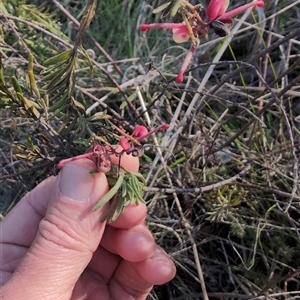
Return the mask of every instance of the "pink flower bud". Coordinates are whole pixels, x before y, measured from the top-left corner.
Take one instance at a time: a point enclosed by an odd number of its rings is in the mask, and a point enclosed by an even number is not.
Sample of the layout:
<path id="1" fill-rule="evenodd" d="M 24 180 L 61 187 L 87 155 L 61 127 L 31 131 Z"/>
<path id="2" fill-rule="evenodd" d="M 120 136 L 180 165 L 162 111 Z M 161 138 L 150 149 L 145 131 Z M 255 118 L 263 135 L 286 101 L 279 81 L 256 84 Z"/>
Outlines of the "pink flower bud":
<path id="1" fill-rule="evenodd" d="M 214 20 L 225 13 L 229 5 L 229 0 L 211 0 L 207 8 L 206 13 L 208 19 L 213 20 Z"/>
<path id="2" fill-rule="evenodd" d="M 232 18 L 236 15 L 250 8 L 255 6 L 260 7 L 264 7 L 264 1 L 258 0 L 259 1 L 254 1 L 241 6 L 226 13 L 226 10 L 229 4 L 229 0 L 211 0 L 211 1 L 207 9 L 206 13 L 209 20 L 216 20 L 216 19 L 221 21 L 224 20 L 228 20 Z"/>
<path id="3" fill-rule="evenodd" d="M 128 138 L 122 137 L 124 138 L 121 138 L 119 143 L 121 147 L 122 147 L 124 151 L 128 151 L 131 147 L 131 145 L 127 139 Z"/>
<path id="4" fill-rule="evenodd" d="M 141 129 L 139 128 L 140 131 L 136 132 L 138 133 L 138 136 L 135 135 L 135 136 L 139 142 L 140 141 L 147 138 L 158 131 L 162 129 L 167 129 L 171 126 L 168 124 L 163 124 L 155 128 L 149 132 L 144 126 L 137 126 L 135 130 L 134 131 L 139 127 L 144 127 L 143 129 L 141 128 Z"/>
<path id="5" fill-rule="evenodd" d="M 144 136 L 148 134 L 148 131 L 146 127 L 141 125 L 137 125 L 139 126 L 136 126 L 134 130 L 132 136 L 133 134 L 133 137 L 139 138 Z"/>

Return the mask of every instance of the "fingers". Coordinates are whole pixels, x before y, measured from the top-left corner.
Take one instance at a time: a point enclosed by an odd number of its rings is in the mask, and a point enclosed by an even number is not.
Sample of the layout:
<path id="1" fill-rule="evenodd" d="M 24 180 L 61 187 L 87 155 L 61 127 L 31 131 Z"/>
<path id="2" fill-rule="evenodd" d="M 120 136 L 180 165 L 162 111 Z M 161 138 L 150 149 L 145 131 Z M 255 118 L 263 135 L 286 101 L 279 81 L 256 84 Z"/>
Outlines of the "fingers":
<path id="1" fill-rule="evenodd" d="M 16 244 L 22 246 L 29 247 L 32 243 L 36 235 L 40 221 L 44 218 L 52 192 L 55 188 L 56 177 L 53 176 L 48 178 L 35 187 L 32 191 L 28 192 L 0 224 L 0 232 L 2 233 L 0 237 L 0 242 Z M 129 228 L 141 223 L 144 219 L 146 215 L 146 207 L 142 203 L 136 210 L 135 206 L 128 207 L 125 211 L 112 226 Z M 124 154 L 121 159 L 121 165 L 127 169 L 136 172 L 139 166 L 139 161 L 137 158 L 130 155 Z M 119 158 L 112 154 L 112 162 L 118 165 Z M 88 160 L 83 160 L 88 164 L 89 168 L 94 168 L 94 165 Z M 73 183 L 71 181 L 71 189 Z M 121 149 L 116 150 L 120 151 Z"/>
<path id="2" fill-rule="evenodd" d="M 117 219 L 117 220 L 113 222 L 108 224 L 109 226 L 117 228 L 122 228 L 126 229 L 131 228 L 138 225 L 139 224 L 143 223 L 146 217 L 147 209 L 145 204 L 140 202 L 138 206 L 134 204 L 126 206 L 125 210 L 120 215 Z"/>
<path id="3" fill-rule="evenodd" d="M 157 246 L 149 230 L 142 222 L 146 216 L 146 206 L 142 204 L 138 206 L 126 207 L 125 211 L 119 217 L 115 222 L 106 227 L 101 243 L 101 247 L 97 248 L 98 253 L 90 264 L 95 272 L 102 276 L 109 284 L 109 288 L 113 298 L 120 299 L 120 295 L 128 295 L 128 298 L 145 299 L 152 287 L 157 284 L 163 284 L 171 280 L 176 275 L 176 269 L 174 264 L 169 258 L 166 253 Z M 129 162 L 125 165 L 121 163 L 126 169 L 132 171 L 137 171 L 137 167 L 134 162 L 126 159 L 124 162 Z M 114 261 L 110 264 L 110 268 L 103 268 L 103 262 L 97 261 L 96 257 L 106 257 L 108 262 Z M 119 158 L 113 158 L 115 162 Z"/>
<path id="4" fill-rule="evenodd" d="M 47 299 L 60 299 L 72 292 L 72 288 L 87 265 L 98 245 L 105 227 L 105 223 L 101 223 L 100 220 L 108 207 L 104 207 L 93 213 L 92 208 L 97 201 L 108 191 L 108 184 L 105 174 L 101 173 L 90 174 L 89 171 L 96 168 L 92 161 L 86 159 L 76 161 L 68 164 L 63 168 L 53 187 L 53 191 L 50 197 L 47 211 L 45 216 L 39 224 L 39 228 L 36 238 L 7 285 L 11 287 L 18 285 L 24 288 L 21 299 L 36 299 L 36 294 L 46 295 L 52 295 Z M 43 197 L 43 193 L 38 196 Z"/>
<path id="5" fill-rule="evenodd" d="M 105 174 L 101 173 L 90 174 L 90 170 L 96 169 L 94 163 L 87 159 L 70 162 L 65 165 L 58 177 L 47 180 L 30 193 L 22 200 L 20 205 L 12 211 L 13 220 L 8 216 L 5 222 L 8 227 L 18 216 L 23 211 L 27 212 L 29 203 L 32 219 L 28 222 L 29 213 L 24 220 L 25 226 L 20 228 L 20 233 L 10 238 L 6 236 L 8 242 L 13 243 L 19 240 L 20 244 L 28 246 L 32 245 L 18 266 L 10 281 L 6 286 L 6 290 L 17 285 L 26 289 L 19 289 L 23 297 L 30 299 L 34 296 L 29 293 L 53 293 L 53 285 L 56 292 L 52 299 L 56 299 L 71 292 L 73 286 L 87 265 L 98 246 L 106 224 L 100 222 L 107 209 L 108 204 L 92 214 L 92 208 L 96 203 L 108 190 L 108 184 Z M 131 218 L 133 209 L 128 208 L 128 214 L 116 225 L 126 229 L 144 220 L 146 212 L 145 207 L 141 207 L 135 220 Z M 138 171 L 138 159 L 125 155 L 120 162 L 127 169 Z M 29 233 L 27 238 L 22 238 L 22 234 L 28 229 Z M 6 227 L 5 232 L 12 233 L 11 228 Z M 113 162 L 118 160 L 117 156 L 112 158 Z M 38 205 L 38 200 L 43 198 L 43 200 Z M 35 240 L 31 242 L 37 232 Z M 31 288 L 34 283 L 35 289 Z M 12 295 L 16 295 L 14 290 Z"/>
<path id="6" fill-rule="evenodd" d="M 105 231 L 100 245 L 110 252 L 116 254 L 120 255 L 124 259 L 133 262 L 145 260 L 147 258 L 148 258 L 155 249 L 155 242 L 148 228 L 143 224 L 139 225 L 127 230 L 119 229 L 108 226 Z"/>
<path id="7" fill-rule="evenodd" d="M 155 284 L 162 284 L 173 278 L 175 274 L 175 267 L 173 263 L 168 257 L 156 244 L 148 228 L 142 224 L 127 230 L 114 228 L 109 226 L 106 229 L 100 246 L 97 250 L 89 266 L 91 269 L 105 279 L 105 282 L 114 281 L 118 281 L 118 284 L 123 284 L 127 287 L 131 281 L 132 284 L 131 288 L 135 290 L 137 286 L 141 286 L 141 292 L 146 294 L 151 287 Z M 122 262 L 120 263 L 122 257 Z"/>
<path id="8" fill-rule="evenodd" d="M 163 250 L 157 246 L 155 250 L 150 257 L 143 261 L 138 262 L 133 264 L 133 268 L 137 271 L 143 280 L 148 283 L 154 285 L 160 285 L 165 283 L 173 279 L 176 273 L 176 269 L 174 264 L 171 260 Z"/>
<path id="9" fill-rule="evenodd" d="M 109 283 L 109 288 L 112 298 L 119 299 L 120 294 L 127 294 L 127 299 L 145 299 L 154 285 L 161 285 L 171 280 L 175 276 L 176 270 L 174 265 L 164 252 L 157 246 L 156 249 L 149 258 L 143 261 L 134 263 L 123 260 L 119 265 L 115 272 L 113 277 Z"/>
<path id="10" fill-rule="evenodd" d="M 48 299 L 58 299 L 63 295 L 66 299 L 70 298 L 72 288 L 87 265 L 98 246 L 106 224 L 99 222 L 107 210 L 107 206 L 92 214 L 92 209 L 95 204 L 108 190 L 108 185 L 105 174 L 101 173 L 90 174 L 89 170 L 96 169 L 92 161 L 86 159 L 76 161 L 66 164 L 57 178 L 50 178 L 31 192 L 20 203 L 11 214 L 13 218 L 1 223 L 7 226 L 13 226 L 13 219 L 17 218 L 19 214 L 25 211 L 28 217 L 18 224 L 23 224 L 23 228 L 17 228 L 21 233 L 14 233 L 13 237 L 3 236 L 10 244 L 18 241 L 21 245 L 30 246 L 39 225 L 38 233 L 31 247 L 18 267 L 18 272 L 14 273 L 10 281 L 12 290 L 15 285 L 21 286 L 20 295 L 28 299 L 35 297 L 38 293 L 52 295 Z M 159 261 L 160 253 L 148 229 L 143 225 L 137 226 L 144 221 L 146 214 L 146 206 L 142 204 L 138 206 L 128 206 L 118 219 L 107 228 L 103 241 L 104 248 L 99 247 L 93 258 L 97 260 L 97 253 L 101 253 L 98 257 L 101 263 L 92 264 L 100 267 L 108 273 L 103 275 L 108 280 L 114 275 L 110 285 L 124 284 L 131 294 L 131 289 L 136 290 L 137 282 L 141 280 L 141 287 L 137 294 L 144 294 L 148 293 L 153 284 L 168 281 L 174 270 L 174 266 L 164 253 Z M 127 170 L 136 172 L 139 166 L 138 159 L 124 154 L 121 158 L 121 165 Z M 161 263 L 157 268 L 161 275 L 157 277 L 151 274 L 155 271 L 151 267 L 151 259 Z M 103 268 L 103 257 L 107 257 L 107 268 Z M 112 162 L 119 163 L 119 157 L 112 156 Z M 18 230 L 11 231 L 6 227 L 5 232 L 17 232 Z M 28 229 L 28 233 L 26 237 L 21 234 Z M 126 260 L 120 264 L 120 256 Z M 128 272 L 124 268 L 128 262 Z M 35 288 L 30 287 L 33 283 Z M 99 274 L 99 270 L 95 270 Z"/>
<path id="11" fill-rule="evenodd" d="M 13 245 L 4 243 L 0 245 L 1 252 L 0 259 L 1 272 L 0 277 L 0 288 L 10 279 L 13 273 L 24 256 L 28 250 L 28 248 L 23 246 L 15 245 Z M 1 291 L 0 294 L 1 296 Z"/>
<path id="12" fill-rule="evenodd" d="M 135 262 L 142 261 L 150 257 L 156 248 L 155 242 L 148 228 L 143 223 L 133 228 L 126 230 L 107 226 L 101 241 L 100 245 L 94 254 L 89 266 L 91 269 L 102 277 L 108 282 L 113 275 L 121 260 L 121 259 L 125 259 L 131 262 Z"/>

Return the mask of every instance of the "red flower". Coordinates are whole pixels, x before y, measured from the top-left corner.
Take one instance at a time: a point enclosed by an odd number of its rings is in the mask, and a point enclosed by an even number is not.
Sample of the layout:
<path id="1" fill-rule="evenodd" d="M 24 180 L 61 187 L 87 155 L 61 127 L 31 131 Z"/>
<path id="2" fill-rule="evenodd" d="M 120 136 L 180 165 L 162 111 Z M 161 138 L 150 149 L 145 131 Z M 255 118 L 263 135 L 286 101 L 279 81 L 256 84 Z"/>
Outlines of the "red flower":
<path id="1" fill-rule="evenodd" d="M 216 20 L 223 21 L 221 20 L 226 20 L 230 19 L 236 15 L 250 8 L 255 6 L 260 7 L 264 7 L 264 1 L 254 1 L 250 3 L 241 6 L 226 13 L 229 4 L 229 0 L 211 0 L 207 8 L 206 14 L 208 19 L 211 21 Z"/>
<path id="2" fill-rule="evenodd" d="M 139 153 L 138 149 L 135 149 L 135 147 L 134 140 L 138 142 L 139 142 L 147 138 L 156 132 L 163 129 L 167 129 L 171 126 L 168 124 L 162 124 L 149 132 L 147 128 L 144 126 L 140 125 L 136 126 L 133 132 L 132 137 L 132 141 L 128 140 L 131 138 L 122 137 L 119 143 L 125 152 L 132 153 L 132 151 L 136 150 L 136 153 Z"/>
<path id="3" fill-rule="evenodd" d="M 211 0 L 206 10 L 206 14 L 208 22 L 206 23 L 200 20 L 196 8 L 193 11 L 197 13 L 189 13 L 190 18 L 185 18 L 185 23 L 163 23 L 143 24 L 140 29 L 144 31 L 155 28 L 160 29 L 172 29 L 173 33 L 173 40 L 177 43 L 187 42 L 191 37 L 192 41 L 192 44 L 186 57 L 179 73 L 175 80 L 178 84 L 183 81 L 183 76 L 191 60 L 196 47 L 199 43 L 201 38 L 207 36 L 208 27 L 212 29 L 220 36 L 224 36 L 229 33 L 229 29 L 233 24 L 233 17 L 249 8 L 256 6 L 259 7 L 264 7 L 264 1 L 259 0 L 249 3 L 227 12 L 226 11 L 229 5 L 229 0 Z"/>
<path id="4" fill-rule="evenodd" d="M 217 18 L 225 13 L 229 5 L 229 0 L 211 0 L 207 8 L 206 13 L 208 19 L 213 20 L 217 19 Z"/>

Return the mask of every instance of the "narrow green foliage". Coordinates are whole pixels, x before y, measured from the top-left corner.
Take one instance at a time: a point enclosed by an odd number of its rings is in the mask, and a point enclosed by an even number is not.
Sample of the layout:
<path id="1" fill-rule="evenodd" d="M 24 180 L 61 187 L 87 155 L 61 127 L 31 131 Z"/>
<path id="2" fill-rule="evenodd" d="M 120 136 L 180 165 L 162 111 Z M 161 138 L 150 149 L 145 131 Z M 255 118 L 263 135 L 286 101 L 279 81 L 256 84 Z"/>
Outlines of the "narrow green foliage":
<path id="1" fill-rule="evenodd" d="M 113 199 L 108 210 L 105 214 L 101 220 L 103 222 L 109 218 L 109 222 L 115 221 L 118 217 L 124 210 L 126 206 L 132 204 L 139 205 L 140 202 L 145 203 L 142 196 L 146 183 L 144 177 L 140 173 L 124 170 L 125 173 L 120 173 L 116 181 L 111 180 L 110 183 L 111 188 L 98 202 L 93 208 L 93 211 L 95 211 L 104 205 L 110 200 Z"/>
<path id="2" fill-rule="evenodd" d="M 152 10 L 152 13 L 155 14 L 162 12 L 164 10 L 170 6 L 171 2 L 172 1 L 169 1 Z"/>
<path id="3" fill-rule="evenodd" d="M 44 61 L 43 65 L 47 67 L 51 66 L 55 66 L 52 68 L 54 69 L 58 67 L 62 64 L 63 64 L 69 60 L 71 56 L 73 50 L 69 49 L 63 52 L 56 55 L 52 57 L 51 57 Z M 43 70 L 42 74 L 46 74 L 48 72 L 44 71 Z"/>
<path id="4" fill-rule="evenodd" d="M 236 211 L 238 207 L 245 198 L 247 194 L 244 190 L 239 190 L 236 186 L 230 187 L 228 185 L 224 185 L 224 186 L 220 188 L 215 191 L 210 193 L 209 199 L 212 203 L 211 204 L 211 210 L 207 213 L 208 215 L 207 220 L 214 222 L 222 222 L 227 219 L 232 219 L 232 214 Z"/>
<path id="5" fill-rule="evenodd" d="M 22 95 L 23 95 L 22 89 L 20 84 L 16 77 L 14 76 L 12 76 L 11 79 L 12 84 L 16 93 Z"/>
<path id="6" fill-rule="evenodd" d="M 115 214 L 116 214 L 117 210 L 118 207 L 121 202 L 119 198 L 118 200 L 118 195 L 116 194 L 111 200 L 111 202 L 108 209 L 104 215 L 101 219 L 101 222 L 104 222 L 109 219 L 109 222 L 111 222 L 115 220 Z"/>
<path id="7" fill-rule="evenodd" d="M 3 84 L 1 85 L 5 84 L 5 80 L 4 75 L 2 62 L 2 58 L 0 55 L 0 84 Z"/>
<path id="8" fill-rule="evenodd" d="M 59 100 L 56 100 L 53 105 L 49 108 L 49 112 L 53 112 L 64 107 L 65 107 L 66 104 L 68 100 L 69 96 L 69 95 L 67 91 L 62 94 L 64 95 L 59 95 Z"/>
<path id="9" fill-rule="evenodd" d="M 28 74 L 30 86 L 32 90 L 39 99 L 40 97 L 40 93 L 38 88 L 36 82 L 34 75 L 33 68 L 33 56 L 30 52 L 28 60 Z"/>
<path id="10" fill-rule="evenodd" d="M 122 173 L 120 173 L 116 182 L 114 186 L 110 188 L 110 189 L 97 203 L 93 208 L 93 211 L 95 211 L 97 210 L 104 205 L 112 198 L 116 195 L 121 186 L 124 179 L 124 174 Z"/>
<path id="11" fill-rule="evenodd" d="M 81 43 L 81 40 L 84 33 L 89 26 L 94 16 L 98 1 L 99 0 L 89 0 L 80 23 L 80 26 L 76 37 L 74 46 L 73 51 L 75 51 L 76 52 L 78 47 Z"/>
<path id="12" fill-rule="evenodd" d="M 169 16 L 173 18 L 177 13 L 181 6 L 184 6 L 184 4 L 182 0 L 172 0 L 164 3 L 158 7 L 153 10 L 152 12 L 155 14 L 162 12 L 161 17 L 162 18 Z"/>

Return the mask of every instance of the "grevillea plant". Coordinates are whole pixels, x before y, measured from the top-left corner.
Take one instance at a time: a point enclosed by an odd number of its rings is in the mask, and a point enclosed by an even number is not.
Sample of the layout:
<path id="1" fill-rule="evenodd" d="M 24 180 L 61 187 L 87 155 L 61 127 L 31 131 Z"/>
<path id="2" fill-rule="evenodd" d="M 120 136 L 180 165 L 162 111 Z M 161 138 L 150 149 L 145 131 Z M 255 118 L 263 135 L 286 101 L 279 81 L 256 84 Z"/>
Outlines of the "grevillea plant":
<path id="1" fill-rule="evenodd" d="M 177 43 L 182 43 L 191 40 L 191 45 L 183 64 L 176 78 L 176 82 L 180 84 L 183 80 L 184 74 L 189 65 L 195 50 L 200 43 L 200 39 L 204 37 L 208 38 L 208 30 L 211 29 L 218 35 L 222 37 L 228 35 L 230 32 L 230 28 L 234 25 L 233 17 L 251 7 L 264 7 L 264 1 L 254 1 L 227 12 L 226 11 L 229 5 L 229 0 L 211 0 L 206 10 L 206 21 L 202 20 L 199 14 L 199 10 L 203 7 L 200 5 L 193 6 L 187 0 L 171 0 L 152 11 L 156 13 L 162 12 L 163 17 L 169 15 L 174 16 L 177 12 L 181 15 L 183 22 L 181 23 L 160 23 L 144 24 L 139 28 L 144 32 L 150 29 L 172 29 L 173 35 L 173 40 Z"/>
<path id="2" fill-rule="evenodd" d="M 145 126 L 136 126 L 131 136 L 124 133 L 119 128 L 119 132 L 123 133 L 125 136 L 120 137 L 119 145 L 114 146 L 97 144 L 92 147 L 84 154 L 80 155 L 60 161 L 56 168 L 61 169 L 67 163 L 81 159 L 91 159 L 95 164 L 97 169 L 89 171 L 91 173 L 100 172 L 105 173 L 108 178 L 110 189 L 98 202 L 92 210 L 95 211 L 104 205 L 109 201 L 112 200 L 108 209 L 101 221 L 103 222 L 108 219 L 111 222 L 115 221 L 129 203 L 139 205 L 139 201 L 144 203 L 143 196 L 143 191 L 146 183 L 143 175 L 137 172 L 131 172 L 125 169 L 118 164 L 114 164 L 111 159 L 111 155 L 115 155 L 121 159 L 124 153 L 135 156 L 141 156 L 143 153 L 143 146 L 139 143 L 161 129 L 169 129 L 169 124 L 163 124 L 154 129 L 149 132 Z"/>

